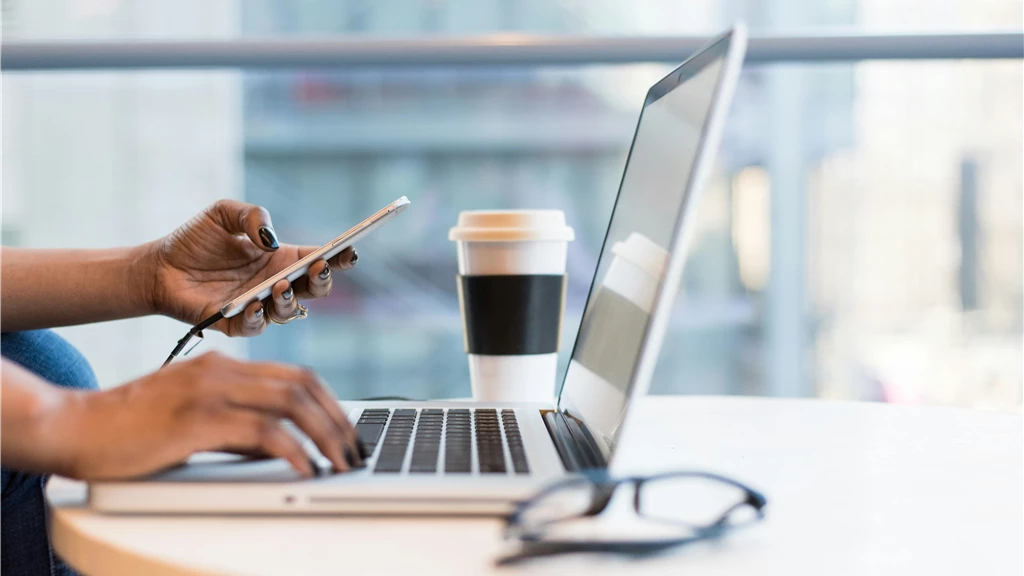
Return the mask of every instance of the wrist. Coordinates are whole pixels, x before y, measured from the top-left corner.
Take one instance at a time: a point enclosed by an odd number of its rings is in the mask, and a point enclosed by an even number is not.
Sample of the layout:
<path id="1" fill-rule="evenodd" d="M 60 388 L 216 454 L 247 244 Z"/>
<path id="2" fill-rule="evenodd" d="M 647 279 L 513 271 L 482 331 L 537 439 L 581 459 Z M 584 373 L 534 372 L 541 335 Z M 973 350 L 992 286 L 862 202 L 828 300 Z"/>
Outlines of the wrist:
<path id="1" fill-rule="evenodd" d="M 124 399 L 130 389 L 125 386 L 119 386 L 111 389 L 98 391 L 62 390 L 64 396 L 59 403 L 42 418 L 41 446 L 46 446 L 52 455 L 47 470 L 69 478 L 83 480 L 102 476 L 103 469 L 111 455 L 111 444 L 115 438 L 123 437 L 123 431 L 111 433 L 110 426 L 117 427 L 117 413 L 124 414 Z"/>
<path id="2" fill-rule="evenodd" d="M 150 242 L 131 249 L 128 256 L 128 262 L 125 268 L 127 272 L 127 285 L 131 286 L 131 292 L 135 301 L 135 305 L 147 315 L 160 313 L 158 277 L 159 255 L 156 242 Z"/>
<path id="3" fill-rule="evenodd" d="M 37 468 L 42 471 L 72 478 L 78 478 L 79 435 L 75 432 L 82 427 L 77 423 L 84 411 L 79 407 L 85 399 L 84 393 L 48 385 L 53 390 L 48 390 L 44 397 L 34 404 L 27 414 L 27 434 L 40 459 Z"/>

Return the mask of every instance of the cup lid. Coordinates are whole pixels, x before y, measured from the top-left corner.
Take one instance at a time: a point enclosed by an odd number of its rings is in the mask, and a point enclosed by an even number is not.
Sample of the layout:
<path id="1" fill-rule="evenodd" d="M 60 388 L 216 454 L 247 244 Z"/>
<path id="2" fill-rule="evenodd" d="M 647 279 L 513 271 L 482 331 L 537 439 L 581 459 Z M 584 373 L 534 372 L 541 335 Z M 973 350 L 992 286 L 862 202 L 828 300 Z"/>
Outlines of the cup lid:
<path id="1" fill-rule="evenodd" d="M 616 242 L 612 248 L 613 254 L 636 265 L 656 280 L 661 280 L 666 266 L 669 254 L 665 249 L 655 243 L 645 236 L 634 231 L 624 241 Z"/>
<path id="2" fill-rule="evenodd" d="M 449 230 L 449 240 L 456 241 L 500 242 L 531 241 L 574 241 L 574 230 L 566 224 L 564 213 L 559 210 L 480 210 L 460 212 L 457 225 Z"/>

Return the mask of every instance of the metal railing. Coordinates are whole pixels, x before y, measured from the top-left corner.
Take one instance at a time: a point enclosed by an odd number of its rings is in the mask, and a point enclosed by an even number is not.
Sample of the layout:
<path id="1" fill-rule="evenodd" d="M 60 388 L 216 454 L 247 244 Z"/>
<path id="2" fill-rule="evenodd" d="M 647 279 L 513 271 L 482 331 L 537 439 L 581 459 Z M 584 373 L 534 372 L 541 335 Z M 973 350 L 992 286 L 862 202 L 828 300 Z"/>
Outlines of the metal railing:
<path id="1" fill-rule="evenodd" d="M 459 38 L 385 39 L 356 38 L 332 39 L 248 39 L 213 41 L 82 41 L 69 42 L 5 41 L 0 52 L 0 66 L 4 71 L 31 70 L 155 68 L 433 67 L 472 66 L 525 66 L 615 64 L 646 62 L 679 62 L 708 40 L 703 37 L 562 37 L 499 34 L 487 36 Z M 1024 59 L 1024 32 L 969 34 L 827 35 L 789 36 L 756 36 L 750 39 L 746 61 L 752 63 L 846 61 L 873 59 Z"/>

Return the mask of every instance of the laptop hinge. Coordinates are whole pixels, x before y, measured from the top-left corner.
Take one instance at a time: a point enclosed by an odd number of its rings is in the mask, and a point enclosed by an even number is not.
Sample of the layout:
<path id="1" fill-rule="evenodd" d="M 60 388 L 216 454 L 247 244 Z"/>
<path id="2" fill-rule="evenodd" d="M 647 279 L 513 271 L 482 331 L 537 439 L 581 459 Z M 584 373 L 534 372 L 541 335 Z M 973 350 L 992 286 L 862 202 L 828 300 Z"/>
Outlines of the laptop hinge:
<path id="1" fill-rule="evenodd" d="M 544 414 L 544 420 L 557 450 L 566 469 L 571 472 L 592 469 L 602 469 L 607 467 L 607 463 L 604 457 L 585 424 L 572 417 L 557 411 L 549 411 Z"/>

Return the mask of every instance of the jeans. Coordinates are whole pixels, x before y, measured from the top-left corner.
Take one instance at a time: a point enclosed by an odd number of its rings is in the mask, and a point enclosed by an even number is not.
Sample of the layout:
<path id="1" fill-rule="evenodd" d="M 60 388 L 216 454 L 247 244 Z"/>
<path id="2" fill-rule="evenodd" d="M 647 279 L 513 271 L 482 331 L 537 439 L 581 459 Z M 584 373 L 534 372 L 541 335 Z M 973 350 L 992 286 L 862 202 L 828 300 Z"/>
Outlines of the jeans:
<path id="1" fill-rule="evenodd" d="M 48 476 L 21 472 L 3 467 L 0 489 L 0 573 L 4 576 L 67 576 L 76 574 L 52 551 L 47 531 L 47 512 L 43 490 Z M 50 330 L 0 334 L 0 353 L 7 360 L 15 362 L 49 382 L 65 387 L 81 389 L 97 389 L 96 378 L 87 360 L 71 345 Z"/>

